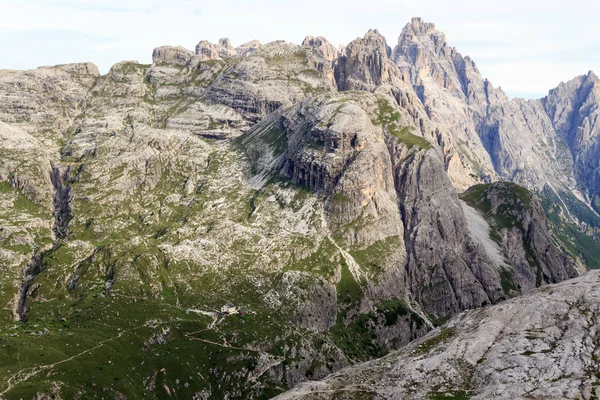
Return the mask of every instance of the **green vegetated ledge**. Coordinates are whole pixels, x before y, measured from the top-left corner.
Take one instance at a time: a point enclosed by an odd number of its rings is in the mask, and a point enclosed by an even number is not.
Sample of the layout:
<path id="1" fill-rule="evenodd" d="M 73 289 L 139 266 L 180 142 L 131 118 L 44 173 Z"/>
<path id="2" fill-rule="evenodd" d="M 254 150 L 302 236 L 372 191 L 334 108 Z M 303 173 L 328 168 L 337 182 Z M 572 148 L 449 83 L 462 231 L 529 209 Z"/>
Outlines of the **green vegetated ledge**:
<path id="1" fill-rule="evenodd" d="M 531 208 L 533 194 L 526 188 L 510 182 L 498 182 L 491 184 L 476 184 L 458 196 L 469 205 L 480 211 L 488 222 L 490 227 L 490 238 L 502 247 L 501 230 L 518 228 L 522 233 L 525 240 L 528 234 L 518 216 Z M 513 271 L 503 267 L 500 272 L 501 284 L 504 294 L 510 296 L 518 293 L 519 286 L 515 283 Z M 540 286 L 542 282 L 542 268 L 527 240 L 523 241 L 526 258 L 531 268 L 536 271 L 536 286 Z M 493 213 L 492 205 L 488 197 L 489 191 L 493 190 L 495 195 L 502 197 L 502 202 Z"/>
<path id="2" fill-rule="evenodd" d="M 469 205 L 483 213 L 483 214 L 490 224 L 491 231 L 489 236 L 495 241 L 500 244 L 501 240 L 499 232 L 505 228 L 510 229 L 516 227 L 524 230 L 521 223 L 514 214 L 527 209 L 531 206 L 532 197 L 532 193 L 525 188 L 513 183 L 501 182 L 502 188 L 495 187 L 496 193 L 502 196 L 504 201 L 497 209 L 494 214 L 491 203 L 487 196 L 489 190 L 493 184 L 480 184 L 473 186 L 460 195 L 459 197 Z"/>
<path id="3" fill-rule="evenodd" d="M 558 194 L 546 185 L 539 194 L 539 198 L 545 213 L 548 228 L 558 245 L 560 250 L 580 260 L 590 269 L 600 269 L 600 243 L 591 236 L 583 232 L 578 225 L 569 220 L 569 216 L 565 214 L 563 203 L 569 208 L 569 215 L 586 224 L 593 231 L 600 229 L 600 218 L 590 208 L 571 193 L 562 190 Z M 460 195 L 461 199 L 471 206 L 479 210 L 486 218 L 490 224 L 490 237 L 500 245 L 501 241 L 500 232 L 503 228 L 523 228 L 518 220 L 514 218 L 514 212 L 506 205 L 502 205 L 494 215 L 491 211 L 491 205 L 486 196 L 491 184 L 480 184 L 472 187 Z M 502 182 L 502 191 L 498 192 L 507 199 L 506 203 L 515 205 L 523 210 L 530 207 L 533 195 L 529 190 L 514 183 Z M 506 294 L 518 288 L 513 283 L 511 271 L 504 269 L 501 272 L 502 286 Z M 524 242 L 525 249 L 530 265 L 538 270 L 537 278 L 538 284 L 541 279 L 538 262 L 535 258 L 527 242 Z"/>
<path id="4" fill-rule="evenodd" d="M 375 125 L 382 126 L 390 135 L 396 138 L 397 142 L 405 145 L 410 149 L 416 146 L 418 149 L 427 150 L 433 147 L 427 139 L 412 133 L 413 128 L 409 126 L 400 126 L 399 122 L 400 114 L 387 100 L 379 98 L 377 103 L 378 107 L 378 114 L 376 118 L 371 121 Z"/>
<path id="5" fill-rule="evenodd" d="M 340 308 L 335 325 L 328 332 L 334 342 L 345 354 L 351 362 L 359 362 L 381 357 L 398 347 L 399 343 L 394 343 L 387 345 L 379 341 L 376 333 L 378 329 L 392 328 L 398 324 L 407 324 L 412 332 L 420 331 L 426 327 L 426 323 L 421 316 L 412 310 L 404 300 L 398 299 L 391 299 L 378 302 L 371 311 L 365 314 L 353 314 L 353 310 L 357 307 L 364 294 L 361 285 L 355 280 L 342 259 L 342 277 L 337 286 L 338 303 Z"/>

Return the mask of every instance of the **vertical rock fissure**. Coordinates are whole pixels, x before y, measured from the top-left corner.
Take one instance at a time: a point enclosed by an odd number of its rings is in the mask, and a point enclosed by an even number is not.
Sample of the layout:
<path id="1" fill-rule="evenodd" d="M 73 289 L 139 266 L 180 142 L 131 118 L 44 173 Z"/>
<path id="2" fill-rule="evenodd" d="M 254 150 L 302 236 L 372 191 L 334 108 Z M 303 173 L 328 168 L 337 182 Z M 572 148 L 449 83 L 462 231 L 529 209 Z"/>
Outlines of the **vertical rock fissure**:
<path id="1" fill-rule="evenodd" d="M 67 178 L 71 168 L 60 164 L 53 167 L 50 173 L 50 177 L 53 187 L 53 217 L 54 215 L 53 231 L 55 239 L 51 250 L 41 251 L 34 255 L 23 271 L 23 280 L 20 285 L 13 304 L 13 317 L 16 322 L 23 322 L 27 319 L 28 308 L 27 304 L 30 297 L 36 291 L 37 286 L 34 282 L 36 276 L 44 270 L 44 264 L 43 259 L 45 254 L 57 248 L 68 235 L 68 224 L 72 217 L 70 202 L 71 198 L 71 190 Z"/>
<path id="2" fill-rule="evenodd" d="M 16 322 L 24 322 L 27 315 L 27 301 L 36 288 L 33 282 L 35 276 L 40 272 L 43 267 L 42 254 L 36 254 L 23 270 L 23 280 L 15 297 L 13 304 L 13 317 Z"/>
<path id="3" fill-rule="evenodd" d="M 395 162 L 393 139 L 388 139 L 387 148 L 392 168 L 392 176 L 398 201 L 398 212 L 403 226 L 405 249 L 406 257 L 404 267 L 405 281 L 409 288 L 409 293 L 412 293 L 412 289 L 413 281 L 408 271 L 413 255 L 413 249 L 411 249 L 411 234 L 413 229 L 408 224 L 404 201 L 403 202 L 404 196 L 402 192 L 403 180 L 403 175 L 400 169 L 402 167 Z M 406 163 L 412 163 L 415 156 L 411 155 L 409 160 L 406 160 Z"/>
<path id="4" fill-rule="evenodd" d="M 67 177 L 70 171 L 70 167 L 66 167 L 63 165 L 58 165 L 52 168 L 51 179 L 54 190 L 54 198 L 53 202 L 54 210 L 54 225 L 53 229 L 57 242 L 64 240 L 67 236 L 68 232 L 67 228 L 72 216 L 70 204 L 71 188 L 68 184 Z"/>

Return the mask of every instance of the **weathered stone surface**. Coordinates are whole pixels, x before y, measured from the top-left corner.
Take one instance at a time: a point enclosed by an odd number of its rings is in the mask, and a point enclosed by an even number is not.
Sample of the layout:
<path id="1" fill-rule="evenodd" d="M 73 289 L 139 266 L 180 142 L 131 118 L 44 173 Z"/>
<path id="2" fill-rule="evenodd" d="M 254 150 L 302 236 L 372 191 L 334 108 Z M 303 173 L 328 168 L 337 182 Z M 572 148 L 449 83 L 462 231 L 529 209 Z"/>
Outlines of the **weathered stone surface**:
<path id="1" fill-rule="evenodd" d="M 393 160 L 409 159 L 397 167 L 395 180 L 400 199 L 401 210 L 406 230 L 405 241 L 408 245 L 406 273 L 408 284 L 414 296 L 432 318 L 445 318 L 461 310 L 478 307 L 495 302 L 503 298 L 498 271 L 499 266 L 493 263 L 493 258 L 487 255 L 484 248 L 478 245 L 469 234 L 469 230 L 462 207 L 447 175 L 441 172 L 445 169 L 437 156 L 431 153 L 408 155 L 398 152 L 392 155 Z"/>
<path id="2" fill-rule="evenodd" d="M 237 53 L 242 56 L 245 56 L 250 54 L 262 46 L 259 40 L 253 40 L 251 41 L 243 44 L 236 48 Z"/>
<path id="3" fill-rule="evenodd" d="M 587 75 L 578 77 L 566 83 L 562 83 L 541 101 L 559 135 L 563 142 L 567 144 L 573 156 L 573 169 L 579 185 L 596 211 L 600 210 L 600 167 L 598 154 L 600 153 L 600 129 L 597 123 L 600 105 L 600 80 L 591 70 Z"/>
<path id="4" fill-rule="evenodd" d="M 400 351 L 378 360 L 345 369 L 320 382 L 302 384 L 277 399 L 349 399 L 361 396 L 378 399 L 421 399 L 436 396 L 441 398 L 462 396 L 474 399 L 513 399 L 518 398 L 571 399 L 592 398 L 598 395 L 597 352 L 599 310 L 600 277 L 597 272 L 589 272 L 582 277 L 551 286 L 485 309 L 469 311 L 457 316 L 441 328 L 414 342 Z"/>
<path id="5" fill-rule="evenodd" d="M 386 83 L 390 83 L 394 74 L 397 74 L 397 69 L 393 68 L 388 58 L 391 51 L 384 38 L 377 30 L 369 30 L 362 40 L 358 38 L 346 46 L 345 53 L 338 61 L 336 68 L 336 80 L 340 90 L 360 90 L 373 91 L 376 87 Z"/>
<path id="6" fill-rule="evenodd" d="M 154 49 L 152 56 L 153 63 L 163 63 L 179 65 L 188 65 L 194 57 L 194 53 L 191 51 L 180 46 L 175 47 L 173 46 L 162 46 Z"/>
<path id="7" fill-rule="evenodd" d="M 195 48 L 195 53 L 200 56 L 204 59 L 213 60 L 220 60 L 228 58 L 233 56 L 237 54 L 236 50 L 232 47 L 228 40 L 222 39 L 218 44 L 214 44 L 205 40 L 200 41 Z"/>
<path id="8" fill-rule="evenodd" d="M 541 284 L 554 283 L 577 276 L 573 260 L 560 252 L 555 245 L 555 241 L 549 233 L 543 208 L 539 200 L 524 188 L 508 182 L 497 182 L 490 185 L 481 185 L 473 187 L 461 196 L 466 201 L 481 212 L 489 222 L 492 230 L 489 234 L 501 247 L 505 260 L 505 265 L 502 270 L 502 276 L 503 288 L 506 294 L 513 292 L 524 292 Z"/>
<path id="9" fill-rule="evenodd" d="M 376 296 L 413 299 L 430 318 L 437 321 L 464 310 L 498 302 L 507 296 L 543 283 L 560 281 L 576 274 L 565 257 L 560 256 L 548 233 L 540 203 L 525 189 L 514 186 L 510 189 L 525 191 L 530 203 L 526 206 L 512 202 L 513 191 L 501 191 L 502 185 L 492 186 L 491 197 L 493 215 L 498 209 L 519 215 L 513 216 L 524 230 L 507 231 L 505 241 L 501 245 L 504 255 L 499 255 L 500 249 L 493 244 L 491 250 L 481 243 L 467 221 L 460 201 L 445 171 L 439 150 L 423 139 L 410 134 L 402 136 L 393 125 L 378 125 L 373 122 L 395 114 L 400 124 L 410 124 L 410 115 L 388 108 L 395 100 L 378 95 L 343 92 L 335 96 L 323 95 L 273 115 L 257 125 L 243 138 L 244 149 L 253 165 L 253 181 L 258 188 L 275 174 L 326 196 L 325 215 L 329 230 L 342 246 L 354 246 L 364 249 L 395 237 L 396 254 L 380 265 L 385 274 L 377 278 L 378 285 L 371 283 L 369 291 Z M 514 293 L 505 288 L 504 268 L 517 271 L 524 270 L 523 274 L 514 276 Z M 358 282 L 365 271 L 359 269 L 353 273 Z M 534 257 L 535 266 L 530 266 L 527 257 Z M 487 225 L 484 235 L 489 236 L 491 231 Z"/>

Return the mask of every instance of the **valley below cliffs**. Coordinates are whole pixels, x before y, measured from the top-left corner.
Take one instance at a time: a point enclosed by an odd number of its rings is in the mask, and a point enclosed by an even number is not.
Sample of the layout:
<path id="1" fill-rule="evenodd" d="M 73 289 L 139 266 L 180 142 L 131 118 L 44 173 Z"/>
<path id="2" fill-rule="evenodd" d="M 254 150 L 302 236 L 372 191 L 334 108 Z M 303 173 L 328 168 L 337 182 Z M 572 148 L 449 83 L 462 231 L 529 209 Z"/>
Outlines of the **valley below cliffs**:
<path id="1" fill-rule="evenodd" d="M 235 47 L 227 40 L 199 42 L 194 51 L 172 45 L 155 48 L 151 65 L 123 60 L 102 76 L 92 63 L 42 67 L 29 71 L 0 70 L 0 398 L 180 398 L 184 399 L 315 398 L 440 398 L 444 396 L 564 396 L 594 398 L 596 378 L 583 372 L 594 368 L 593 293 L 596 274 L 583 272 L 600 266 L 597 145 L 598 78 L 592 73 L 561 85 L 542 100 L 510 99 L 481 76 L 473 61 L 449 47 L 436 27 L 417 18 L 407 24 L 393 50 L 375 29 L 338 50 L 324 38 L 308 36 L 300 46 L 280 41 L 264 44 L 254 41 Z M 563 346 L 586 354 L 572 373 L 549 358 Z M 534 338 L 519 341 L 520 356 L 502 358 L 512 334 Z M 528 363 L 549 366 L 526 381 Z M 584 336 L 585 347 L 564 336 L 572 331 Z M 555 383 L 543 391 L 537 383 L 551 376 Z M 416 385 L 428 371 L 433 378 Z M 565 317 L 578 322 L 569 328 Z"/>

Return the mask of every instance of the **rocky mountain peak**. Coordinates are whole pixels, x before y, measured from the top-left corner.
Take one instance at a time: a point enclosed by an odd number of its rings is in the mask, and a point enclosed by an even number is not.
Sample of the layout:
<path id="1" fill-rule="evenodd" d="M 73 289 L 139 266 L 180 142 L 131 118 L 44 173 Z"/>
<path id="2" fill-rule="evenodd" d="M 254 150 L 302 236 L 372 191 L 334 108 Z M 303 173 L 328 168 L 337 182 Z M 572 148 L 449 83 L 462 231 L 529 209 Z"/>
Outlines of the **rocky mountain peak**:
<path id="1" fill-rule="evenodd" d="M 411 22 L 406 25 L 403 30 L 401 36 L 406 35 L 421 36 L 425 36 L 429 35 L 434 32 L 439 34 L 435 27 L 435 24 L 427 22 L 425 22 L 422 18 L 418 17 L 412 17 Z"/>
<path id="2" fill-rule="evenodd" d="M 54 67 L 41 67 L 43 68 L 54 69 L 58 69 L 68 73 L 72 73 L 82 75 L 91 75 L 96 77 L 101 76 L 98 67 L 94 64 L 90 62 L 84 62 L 82 63 L 74 63 L 68 64 L 58 65 Z"/>
<path id="3" fill-rule="evenodd" d="M 339 50 L 321 36 L 307 36 L 300 46 L 282 41 L 245 43 L 235 49 L 228 39 L 198 42 L 195 52 L 175 45 L 155 48 L 152 66 L 130 61 L 119 62 L 103 77 L 93 64 L 76 64 L 21 71 L 0 71 L 0 301 L 0 339 L 6 352 L 0 371 L 0 398 L 63 398 L 79 391 L 87 396 L 213 398 L 267 398 L 302 381 L 322 378 L 350 364 L 379 357 L 419 337 L 462 310 L 482 307 L 575 275 L 570 255 L 600 267 L 593 239 L 600 237 L 600 222 L 583 212 L 575 185 L 554 185 L 572 180 L 590 189 L 587 200 L 600 208 L 600 165 L 600 83 L 592 71 L 561 86 L 544 101 L 510 100 L 480 75 L 473 61 L 450 47 L 435 26 L 416 17 L 405 27 L 394 53 L 374 28 Z M 473 368 L 494 368 L 488 345 L 480 345 L 461 376 L 471 379 Z M 442 383 L 432 374 L 424 378 L 423 397 L 436 398 Z M 549 203 L 564 204 L 564 214 L 582 212 L 581 225 L 563 225 L 562 208 L 547 208 Z M 414 347 L 419 357 L 439 348 L 421 341 Z M 223 312 L 223 304 L 235 304 L 240 312 Z M 585 314 L 569 305 L 574 320 Z M 121 381 L 117 371 L 129 371 L 130 379 Z M 68 350 L 65 346 L 75 340 L 81 348 Z M 494 323 L 505 332 L 505 320 Z M 81 364 L 81 377 L 71 373 Z M 482 320 L 471 314 L 474 326 Z"/>
<path id="4" fill-rule="evenodd" d="M 162 46 L 154 49 L 152 56 L 153 63 L 163 63 L 179 65 L 187 65 L 191 61 L 194 56 L 193 52 L 183 47 L 179 46 Z"/>
<path id="5" fill-rule="evenodd" d="M 385 37 L 376 29 L 370 29 L 365 35 L 361 41 L 362 44 L 370 48 L 376 49 L 374 48 L 380 47 L 388 58 L 391 54 L 391 48 L 387 44 Z M 356 40 L 351 43 L 357 44 Z"/>
<path id="6" fill-rule="evenodd" d="M 391 64 L 389 58 L 391 54 L 391 50 L 387 44 L 385 38 L 376 30 L 370 29 L 362 39 L 358 38 L 349 43 L 344 50 L 344 54 L 339 58 L 336 68 L 336 80 L 340 90 L 363 90 L 372 91 L 378 86 L 389 81 Z"/>
<path id="7" fill-rule="evenodd" d="M 394 49 L 391 58 L 397 65 L 404 75 L 408 76 L 411 82 L 418 92 L 424 93 L 422 100 L 427 103 L 425 91 L 431 96 L 440 97 L 439 89 L 453 97 L 456 97 L 468 103 L 478 103 L 485 99 L 484 86 L 484 80 L 472 59 L 468 56 L 464 57 L 454 48 L 448 45 L 444 33 L 437 30 L 434 24 L 425 22 L 419 18 L 413 18 L 412 22 L 405 26 L 398 40 L 398 44 Z M 428 88 L 423 88 L 424 83 Z"/>
<path id="8" fill-rule="evenodd" d="M 218 44 L 222 47 L 228 50 L 234 50 L 234 48 L 231 43 L 229 38 L 221 38 L 220 40 L 219 38 Z"/>
<path id="9" fill-rule="evenodd" d="M 597 75 L 596 75 L 594 71 L 590 70 L 587 74 L 586 76 L 589 81 L 598 82 L 600 80 Z"/>
<path id="10" fill-rule="evenodd" d="M 257 40 L 253 40 L 251 41 L 243 44 L 236 48 L 238 55 L 242 55 L 243 56 L 251 53 L 255 51 L 259 48 L 261 47 L 261 42 Z"/>
<path id="11" fill-rule="evenodd" d="M 312 36 L 306 36 L 302 43 L 302 47 L 312 48 L 316 55 L 327 60 L 327 61 L 332 62 L 338 57 L 339 53 L 338 49 L 329 42 L 328 40 L 321 36 L 314 37 Z"/>
<path id="12" fill-rule="evenodd" d="M 411 22 L 405 26 L 399 37 L 398 42 L 397 50 L 404 50 L 403 54 L 408 55 L 414 55 L 414 51 L 415 47 L 422 48 L 429 48 L 435 54 L 443 56 L 449 55 L 456 50 L 448 47 L 444 33 L 437 30 L 434 24 L 423 21 L 421 18 L 413 18 Z M 406 50 L 412 49 L 412 53 Z"/>
<path id="13" fill-rule="evenodd" d="M 398 44 L 394 50 L 392 58 L 396 61 L 405 58 L 413 65 L 418 66 L 429 61 L 433 58 L 451 58 L 455 50 L 447 45 L 446 39 L 444 34 L 436 29 L 434 24 L 425 22 L 419 18 L 413 18 L 412 22 L 406 25 L 399 37 Z"/>
<path id="14" fill-rule="evenodd" d="M 212 60 L 219 60 L 231 57 L 237 54 L 235 50 L 231 44 L 228 39 L 220 39 L 218 44 L 214 44 L 208 41 L 204 40 L 200 41 L 196 46 L 195 51 L 196 54 L 202 56 L 207 59 Z"/>

